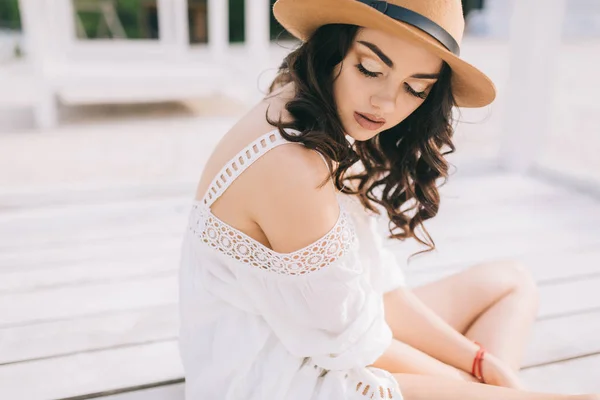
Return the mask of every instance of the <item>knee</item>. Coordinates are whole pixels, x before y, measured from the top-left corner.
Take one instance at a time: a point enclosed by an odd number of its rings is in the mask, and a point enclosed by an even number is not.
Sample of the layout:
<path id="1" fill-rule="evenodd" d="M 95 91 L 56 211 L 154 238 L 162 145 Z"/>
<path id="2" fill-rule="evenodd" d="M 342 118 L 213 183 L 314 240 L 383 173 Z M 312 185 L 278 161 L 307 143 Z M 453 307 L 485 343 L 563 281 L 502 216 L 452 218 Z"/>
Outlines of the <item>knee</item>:
<path id="1" fill-rule="evenodd" d="M 510 293 L 516 293 L 531 304 L 537 309 L 539 305 L 539 289 L 531 270 L 525 263 L 514 260 L 503 261 L 500 266 L 504 271 L 510 284 Z"/>
<path id="2" fill-rule="evenodd" d="M 514 260 L 503 260 L 481 265 L 487 276 L 487 281 L 494 285 L 500 285 L 505 295 L 516 292 L 525 299 L 527 299 L 537 307 L 539 303 L 539 289 L 529 267 L 524 263 Z"/>

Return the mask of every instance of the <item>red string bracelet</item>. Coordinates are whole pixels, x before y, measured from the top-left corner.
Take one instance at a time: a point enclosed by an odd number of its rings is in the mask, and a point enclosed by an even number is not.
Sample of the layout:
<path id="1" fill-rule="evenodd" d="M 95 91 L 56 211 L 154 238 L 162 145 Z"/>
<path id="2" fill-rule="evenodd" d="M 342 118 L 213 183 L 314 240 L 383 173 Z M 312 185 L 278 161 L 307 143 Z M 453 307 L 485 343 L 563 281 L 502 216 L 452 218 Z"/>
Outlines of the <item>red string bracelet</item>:
<path id="1" fill-rule="evenodd" d="M 480 343 L 476 342 L 473 342 L 479 346 L 479 349 L 474 359 L 471 374 L 482 383 L 485 383 L 482 372 L 482 362 L 486 351 Z"/>

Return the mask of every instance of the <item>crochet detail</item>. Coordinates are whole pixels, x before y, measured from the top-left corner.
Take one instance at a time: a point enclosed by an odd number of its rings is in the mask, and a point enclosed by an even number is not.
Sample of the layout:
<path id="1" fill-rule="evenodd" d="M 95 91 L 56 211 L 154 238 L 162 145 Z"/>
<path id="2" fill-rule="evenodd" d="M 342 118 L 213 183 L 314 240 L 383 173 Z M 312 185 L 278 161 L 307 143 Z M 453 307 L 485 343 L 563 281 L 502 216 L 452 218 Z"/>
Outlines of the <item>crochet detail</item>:
<path id="1" fill-rule="evenodd" d="M 345 209 L 340 204 L 340 212 L 337 222 L 330 231 L 316 241 L 301 249 L 290 253 L 278 253 L 240 231 L 232 227 L 219 219 L 202 204 L 195 203 L 192 207 L 189 226 L 190 231 L 207 245 L 231 258 L 258 269 L 284 275 L 298 276 L 317 271 L 329 265 L 346 254 L 356 240 L 356 235 Z"/>
<path id="2" fill-rule="evenodd" d="M 224 193 L 234 180 L 238 177 L 258 159 L 275 147 L 286 144 L 302 144 L 286 141 L 277 128 L 261 136 L 248 145 L 229 161 L 214 178 L 202 200 L 194 200 L 188 226 L 190 231 L 203 242 L 214 249 L 236 260 L 261 270 L 273 272 L 283 275 L 303 275 L 320 270 L 343 256 L 357 240 L 350 216 L 343 205 L 338 201 L 340 214 L 333 228 L 318 240 L 307 246 L 291 253 L 278 253 L 219 219 L 211 211 L 210 207 Z M 299 134 L 297 130 L 288 129 L 288 133 Z"/>
<path id="3" fill-rule="evenodd" d="M 206 206 L 210 207 L 226 190 L 233 181 L 239 176 L 259 158 L 270 150 L 282 144 L 294 144 L 296 143 L 286 141 L 281 135 L 278 130 L 274 130 L 258 138 L 244 148 L 224 166 L 212 181 L 202 201 Z M 298 133 L 298 131 L 289 129 L 287 133 Z"/>

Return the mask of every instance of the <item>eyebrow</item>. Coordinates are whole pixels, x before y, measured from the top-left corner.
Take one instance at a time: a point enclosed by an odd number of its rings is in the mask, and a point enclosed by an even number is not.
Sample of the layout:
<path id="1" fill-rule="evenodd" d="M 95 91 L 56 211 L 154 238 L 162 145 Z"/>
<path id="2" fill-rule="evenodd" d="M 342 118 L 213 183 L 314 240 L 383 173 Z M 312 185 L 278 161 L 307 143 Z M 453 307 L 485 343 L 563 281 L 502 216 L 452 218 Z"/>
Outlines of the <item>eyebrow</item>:
<path id="1" fill-rule="evenodd" d="M 388 67 L 393 68 L 394 64 L 392 60 L 386 55 L 381 50 L 378 46 L 370 42 L 364 41 L 357 41 L 357 42 L 367 47 L 379 57 Z M 438 79 L 440 74 L 433 74 L 419 73 L 411 76 L 411 78 L 418 79 Z"/>

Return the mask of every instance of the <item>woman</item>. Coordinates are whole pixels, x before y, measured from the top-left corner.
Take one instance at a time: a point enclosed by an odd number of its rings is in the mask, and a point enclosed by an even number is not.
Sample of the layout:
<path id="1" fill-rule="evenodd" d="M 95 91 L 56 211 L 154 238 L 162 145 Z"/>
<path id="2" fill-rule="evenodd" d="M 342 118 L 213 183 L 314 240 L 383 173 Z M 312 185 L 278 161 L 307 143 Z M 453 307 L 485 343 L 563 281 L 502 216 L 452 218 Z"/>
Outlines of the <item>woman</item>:
<path id="1" fill-rule="evenodd" d="M 514 263 L 483 264 L 446 279 L 412 290 L 405 286 L 402 272 L 375 232 L 377 212 L 383 212 L 390 218 L 390 237 L 400 240 L 411 238 L 432 246 L 414 233 L 424 221 L 436 215 L 440 201 L 435 180 L 448 174 L 444 155 L 453 151 L 451 117 L 452 106 L 477 107 L 492 103 L 496 92 L 490 79 L 458 57 L 463 21 L 460 0 L 398 0 L 386 2 L 355 0 L 277 0 L 273 14 L 286 29 L 304 42 L 285 59 L 268 95 L 244 116 L 223 138 L 210 157 L 201 178 L 182 249 L 180 281 L 180 349 L 186 375 L 186 398 L 191 399 L 451 399 L 594 399 L 598 397 L 537 394 L 521 391 L 517 374 L 523 349 L 538 306 L 535 285 L 523 267 Z"/>

